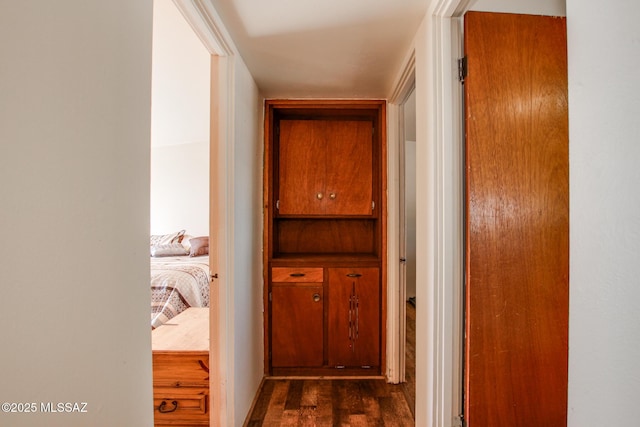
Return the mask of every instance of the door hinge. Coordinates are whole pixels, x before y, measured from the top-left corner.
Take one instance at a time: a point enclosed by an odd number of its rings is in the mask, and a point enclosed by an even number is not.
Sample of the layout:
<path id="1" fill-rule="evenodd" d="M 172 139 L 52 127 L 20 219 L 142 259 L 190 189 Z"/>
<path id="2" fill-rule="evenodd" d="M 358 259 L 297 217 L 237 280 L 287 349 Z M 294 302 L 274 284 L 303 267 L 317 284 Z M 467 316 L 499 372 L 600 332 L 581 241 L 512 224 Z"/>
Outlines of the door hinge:
<path id="1" fill-rule="evenodd" d="M 465 56 L 459 59 L 458 60 L 458 79 L 461 83 L 463 85 L 468 74 L 467 57 Z"/>

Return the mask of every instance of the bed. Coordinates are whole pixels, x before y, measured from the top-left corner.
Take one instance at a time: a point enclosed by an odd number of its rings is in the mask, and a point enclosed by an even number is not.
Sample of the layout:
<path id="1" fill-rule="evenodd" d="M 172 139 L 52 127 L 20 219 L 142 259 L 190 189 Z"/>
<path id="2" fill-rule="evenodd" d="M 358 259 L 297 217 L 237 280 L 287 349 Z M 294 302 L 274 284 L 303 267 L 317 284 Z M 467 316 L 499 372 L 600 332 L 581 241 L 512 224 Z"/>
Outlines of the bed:
<path id="1" fill-rule="evenodd" d="M 178 233 L 173 242 L 165 243 L 171 235 L 164 235 L 165 242 L 154 242 L 152 237 L 150 269 L 151 307 L 151 327 L 155 329 L 185 310 L 190 307 L 209 307 L 209 271 L 208 238 L 194 238 L 185 240 L 182 244 L 182 234 Z M 185 246 L 181 251 L 179 245 Z M 195 243 L 190 246 L 189 241 Z"/>

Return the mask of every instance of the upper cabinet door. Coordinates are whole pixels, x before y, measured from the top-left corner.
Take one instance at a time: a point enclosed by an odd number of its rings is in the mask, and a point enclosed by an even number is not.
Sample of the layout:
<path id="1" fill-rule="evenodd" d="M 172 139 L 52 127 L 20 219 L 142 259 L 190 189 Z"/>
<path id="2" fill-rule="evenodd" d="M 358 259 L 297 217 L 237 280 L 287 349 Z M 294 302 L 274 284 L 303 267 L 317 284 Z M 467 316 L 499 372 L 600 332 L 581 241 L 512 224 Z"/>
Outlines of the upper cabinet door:
<path id="1" fill-rule="evenodd" d="M 373 196 L 373 136 L 372 123 L 368 121 L 344 120 L 281 120 L 279 130 L 278 167 L 279 187 L 279 205 L 278 214 L 283 215 L 325 215 L 334 216 L 357 215 L 371 215 Z"/>
<path id="2" fill-rule="evenodd" d="M 321 212 L 323 204 L 325 165 L 325 145 L 324 136 L 315 121 L 310 120 L 280 120 L 278 157 L 279 163 L 279 205 L 278 212 L 283 215 L 310 214 Z"/>
<path id="3" fill-rule="evenodd" d="M 326 148 L 325 189 L 327 198 L 325 213 L 332 215 L 372 215 L 372 154 L 372 142 L 373 136 L 372 123 L 368 121 L 327 121 L 322 123 L 327 140 Z"/>

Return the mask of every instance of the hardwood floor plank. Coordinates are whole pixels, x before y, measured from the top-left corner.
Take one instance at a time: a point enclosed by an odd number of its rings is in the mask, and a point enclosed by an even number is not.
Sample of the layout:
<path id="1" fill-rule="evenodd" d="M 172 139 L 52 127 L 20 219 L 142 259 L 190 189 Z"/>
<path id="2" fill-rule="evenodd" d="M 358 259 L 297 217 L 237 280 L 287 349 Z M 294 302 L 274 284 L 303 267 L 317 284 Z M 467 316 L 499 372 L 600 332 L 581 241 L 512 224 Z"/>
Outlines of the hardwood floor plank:
<path id="1" fill-rule="evenodd" d="M 274 390 L 275 381 L 264 381 L 261 389 L 253 409 L 249 422 L 248 426 L 252 427 L 255 425 L 261 425 L 262 422 L 269 407 L 269 403 Z M 261 424 L 251 424 L 255 422 L 259 422 Z"/>
<path id="2" fill-rule="evenodd" d="M 367 421 L 369 426 L 384 426 L 383 420 L 382 420 L 380 408 L 378 400 L 372 396 L 363 396 L 363 404 Z"/>
<path id="3" fill-rule="evenodd" d="M 333 425 L 333 411 L 331 403 L 332 401 L 332 385 L 330 381 L 326 380 L 316 380 L 315 383 L 318 388 L 316 418 L 317 426 L 329 426 Z"/>
<path id="4" fill-rule="evenodd" d="M 300 381 L 290 383 L 285 403 L 284 410 L 292 410 L 292 409 L 296 410 L 300 408 L 301 401 L 304 382 Z"/>
<path id="5" fill-rule="evenodd" d="M 264 418 L 264 425 L 270 427 L 280 426 L 280 424 L 284 417 L 284 407 L 290 383 L 290 381 L 284 380 L 276 380 L 272 394 L 269 402 L 269 406 Z"/>

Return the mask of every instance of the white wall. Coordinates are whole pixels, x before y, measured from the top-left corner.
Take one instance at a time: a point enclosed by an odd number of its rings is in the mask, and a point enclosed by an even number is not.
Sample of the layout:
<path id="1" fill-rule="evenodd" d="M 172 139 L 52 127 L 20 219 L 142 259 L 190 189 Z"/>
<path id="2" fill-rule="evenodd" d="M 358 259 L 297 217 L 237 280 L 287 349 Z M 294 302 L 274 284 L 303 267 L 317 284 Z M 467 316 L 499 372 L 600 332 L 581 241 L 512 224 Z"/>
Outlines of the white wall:
<path id="1" fill-rule="evenodd" d="M 234 359 L 232 369 L 234 377 L 235 400 L 234 407 L 235 420 L 233 425 L 242 426 L 264 373 L 263 314 L 262 219 L 262 197 L 263 193 L 262 180 L 263 154 L 262 131 L 263 109 L 257 86 L 241 59 L 237 58 L 234 77 L 235 85 L 235 132 L 233 152 L 234 160 L 233 176 L 234 188 L 233 196 L 234 218 L 233 230 L 234 252 L 234 263 L 232 289 L 232 302 Z"/>
<path id="2" fill-rule="evenodd" d="M 210 54 L 171 0 L 154 0 L 153 19 L 152 93 L 151 172 L 151 200 L 150 219 L 151 234 L 162 234 L 184 229 L 191 235 L 208 235 L 209 205 L 209 162 Z"/>
<path id="3" fill-rule="evenodd" d="M 634 1 L 613 0 L 605 4 L 594 0 L 567 0 L 569 89 L 570 165 L 570 322 L 569 363 L 569 427 L 627 425 L 637 423 L 638 395 L 640 391 L 640 311 L 637 306 L 640 299 L 640 171 L 638 167 L 640 127 L 640 91 L 636 82 L 640 60 L 640 29 L 636 23 L 640 12 L 640 4 Z"/>
<path id="4" fill-rule="evenodd" d="M 209 235 L 209 142 L 193 143 L 152 147 L 151 154 L 150 228 L 151 234 L 163 234 L 185 229 L 189 235 L 200 236 Z"/>
<path id="5" fill-rule="evenodd" d="M 473 1 L 469 10 L 479 11 L 529 14 L 558 16 L 565 16 L 565 0 L 477 0 Z"/>
<path id="6" fill-rule="evenodd" d="M 0 234 L 6 242 L 0 249 L 0 287 L 2 291 L 0 368 L 1 402 L 87 402 L 87 414 L 41 413 L 21 414 L 0 412 L 1 426 L 153 426 L 149 319 L 148 262 L 149 199 L 149 159 L 152 13 L 150 1 L 60 1 L 0 2 L 0 94 Z"/>

